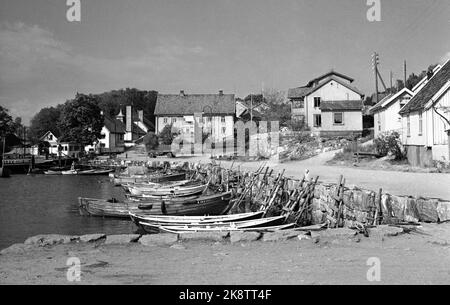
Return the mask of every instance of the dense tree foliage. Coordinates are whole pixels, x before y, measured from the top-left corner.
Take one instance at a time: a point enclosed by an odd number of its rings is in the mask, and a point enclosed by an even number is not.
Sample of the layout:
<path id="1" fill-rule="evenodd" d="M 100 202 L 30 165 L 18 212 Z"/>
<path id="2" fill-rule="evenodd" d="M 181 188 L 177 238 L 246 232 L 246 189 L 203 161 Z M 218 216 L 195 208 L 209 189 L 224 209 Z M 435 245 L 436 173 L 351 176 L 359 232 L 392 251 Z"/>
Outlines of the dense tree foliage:
<path id="1" fill-rule="evenodd" d="M 50 107 L 41 109 L 30 121 L 30 136 L 33 143 L 38 143 L 40 137 L 42 137 L 47 131 L 51 131 L 55 136 L 59 136 L 60 134 L 58 125 L 63 106 L 64 105 L 59 105 L 56 107 Z"/>
<path id="2" fill-rule="evenodd" d="M 8 109 L 7 109 L 0 105 L 0 137 L 4 137 L 8 134 L 13 133 L 15 130 L 15 125 L 12 117 L 9 113 Z"/>
<path id="3" fill-rule="evenodd" d="M 151 132 L 150 132 L 146 134 L 143 139 L 143 142 L 145 146 L 147 151 L 153 150 L 159 147 L 159 140 L 157 135 L 155 133 Z"/>
<path id="4" fill-rule="evenodd" d="M 68 141 L 84 145 L 90 145 L 97 141 L 100 136 L 101 129 L 104 125 L 104 118 L 98 105 L 98 102 L 94 96 L 90 95 L 77 94 L 76 98 L 74 100 L 68 101 L 63 105 L 61 114 L 58 125 L 61 135 L 60 140 L 64 141 Z"/>

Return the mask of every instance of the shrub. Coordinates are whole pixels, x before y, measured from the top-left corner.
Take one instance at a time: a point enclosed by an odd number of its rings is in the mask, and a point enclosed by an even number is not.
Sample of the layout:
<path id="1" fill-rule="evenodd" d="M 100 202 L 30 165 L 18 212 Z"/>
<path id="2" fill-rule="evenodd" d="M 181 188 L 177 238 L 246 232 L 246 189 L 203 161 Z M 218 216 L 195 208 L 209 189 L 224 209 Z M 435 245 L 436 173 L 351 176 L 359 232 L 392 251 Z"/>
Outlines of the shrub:
<path id="1" fill-rule="evenodd" d="M 405 158 L 405 152 L 402 145 L 400 140 L 400 136 L 398 132 L 392 131 L 394 132 L 389 132 L 383 133 L 378 137 L 374 141 L 375 146 L 377 153 L 383 156 L 387 156 L 389 153 L 395 157 L 395 160 L 400 160 Z"/>
<path id="2" fill-rule="evenodd" d="M 165 145 L 171 145 L 173 141 L 173 139 L 179 134 L 173 130 L 176 128 L 173 128 L 172 124 L 165 126 L 158 136 L 161 143 Z"/>
<path id="3" fill-rule="evenodd" d="M 159 142 L 158 137 L 155 133 L 151 132 L 150 132 L 146 134 L 143 139 L 143 142 L 145 146 L 147 151 L 156 149 L 159 145 Z"/>

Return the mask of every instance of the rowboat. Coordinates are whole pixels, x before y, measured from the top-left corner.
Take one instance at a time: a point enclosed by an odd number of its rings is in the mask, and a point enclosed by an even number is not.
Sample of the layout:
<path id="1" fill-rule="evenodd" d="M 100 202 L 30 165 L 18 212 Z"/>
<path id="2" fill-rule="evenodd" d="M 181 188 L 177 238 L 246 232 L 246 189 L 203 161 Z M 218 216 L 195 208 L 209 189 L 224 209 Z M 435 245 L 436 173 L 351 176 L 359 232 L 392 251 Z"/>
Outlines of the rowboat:
<path id="1" fill-rule="evenodd" d="M 46 170 L 48 171 L 44 171 L 44 174 L 47 175 L 61 175 L 62 173 L 62 171 Z"/>
<path id="2" fill-rule="evenodd" d="M 201 184 L 195 183 L 192 185 L 177 186 L 161 187 L 139 187 L 137 186 L 133 187 L 129 187 L 129 190 L 132 196 L 143 197 L 166 196 L 171 195 L 180 197 L 183 196 L 188 196 L 203 193 L 206 189 L 208 185 L 206 184 Z"/>
<path id="3" fill-rule="evenodd" d="M 237 228 L 233 227 L 225 228 L 215 228 L 213 227 L 208 229 L 194 230 L 173 230 L 168 227 L 164 226 L 160 227 L 158 232 L 161 232 L 177 234 L 186 234 L 200 232 L 230 232 L 234 231 L 253 232 L 273 232 L 290 229 L 294 228 L 296 224 L 293 223 L 289 224 L 280 225 L 272 226 L 257 227 L 245 228 Z M 153 231 L 152 233 L 157 233 Z"/>
<path id="4" fill-rule="evenodd" d="M 227 215 L 211 216 L 173 216 L 161 215 L 163 216 L 147 215 L 138 213 L 134 213 L 130 212 L 130 216 L 133 221 L 137 224 L 141 221 L 143 222 L 162 225 L 183 225 L 195 223 L 204 224 L 222 222 L 232 222 L 249 220 L 261 218 L 265 211 L 257 211 L 259 212 L 244 213 Z"/>
<path id="5" fill-rule="evenodd" d="M 113 178 L 114 185 L 119 186 L 123 184 L 130 183 L 138 183 L 155 182 L 178 181 L 187 179 L 185 173 L 174 173 L 172 174 L 166 174 L 144 175 L 123 176 L 119 176 Z"/>
<path id="6" fill-rule="evenodd" d="M 73 169 L 65 171 L 63 171 L 60 173 L 63 175 L 77 175 L 78 173 L 78 171 Z"/>
<path id="7" fill-rule="evenodd" d="M 205 223 L 193 223 L 185 225 L 161 225 L 147 222 L 139 221 L 139 227 L 147 233 L 162 232 L 169 232 L 173 233 L 180 232 L 213 232 L 232 231 L 236 231 L 242 229 L 246 229 L 262 227 L 279 226 L 284 222 L 285 218 L 284 216 L 274 216 L 276 217 L 263 218 L 259 219 L 229 222 Z"/>
<path id="8" fill-rule="evenodd" d="M 79 206 L 80 214 L 85 215 L 107 217 L 130 218 L 129 212 L 138 212 L 147 215 L 172 215 L 185 216 L 216 215 L 221 215 L 227 212 L 230 206 L 231 192 L 201 196 L 181 197 L 159 200 L 147 201 L 149 202 L 127 200 L 122 202 L 115 200 L 96 199 L 86 198 L 79 198 Z M 139 208 L 145 208 L 142 210 Z"/>
<path id="9" fill-rule="evenodd" d="M 115 170 L 113 169 L 92 169 L 88 170 L 80 171 L 79 170 L 78 175 L 107 175 Z"/>

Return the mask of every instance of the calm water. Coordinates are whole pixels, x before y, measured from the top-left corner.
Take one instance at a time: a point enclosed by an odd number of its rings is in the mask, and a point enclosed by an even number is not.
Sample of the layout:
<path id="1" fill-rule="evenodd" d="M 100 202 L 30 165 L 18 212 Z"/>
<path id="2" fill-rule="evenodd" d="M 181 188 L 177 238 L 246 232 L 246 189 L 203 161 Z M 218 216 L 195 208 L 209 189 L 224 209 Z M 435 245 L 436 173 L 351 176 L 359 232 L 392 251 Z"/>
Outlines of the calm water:
<path id="1" fill-rule="evenodd" d="M 76 235 L 92 233 L 131 233 L 135 229 L 132 223 L 126 220 L 106 219 L 79 215 L 77 197 L 103 198 L 108 199 L 112 197 L 123 199 L 123 188 L 115 187 L 109 182 L 108 176 L 56 176 L 36 175 L 32 176 L 22 175 L 14 175 L 10 178 L 0 178 L 0 250 L 14 243 L 21 243 L 28 237 L 39 234 L 49 234 L 54 233 L 72 235 Z"/>

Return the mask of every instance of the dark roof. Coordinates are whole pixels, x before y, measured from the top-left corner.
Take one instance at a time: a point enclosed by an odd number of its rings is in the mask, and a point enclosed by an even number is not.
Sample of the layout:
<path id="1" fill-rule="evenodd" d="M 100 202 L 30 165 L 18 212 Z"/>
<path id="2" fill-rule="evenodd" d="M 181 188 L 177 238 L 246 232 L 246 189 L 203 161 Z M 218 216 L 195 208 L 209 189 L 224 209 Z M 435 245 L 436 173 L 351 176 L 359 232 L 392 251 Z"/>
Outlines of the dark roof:
<path id="1" fill-rule="evenodd" d="M 383 94 L 384 97 L 377 103 L 373 106 L 370 108 L 370 112 L 372 112 L 372 113 L 380 109 L 382 104 L 393 96 L 395 94 L 389 94 L 385 95 Z"/>
<path id="2" fill-rule="evenodd" d="M 233 115 L 235 114 L 235 98 L 234 94 L 184 94 L 186 95 L 178 94 L 159 94 L 158 96 L 154 114 L 159 116 L 164 115 L 192 115 L 196 113 L 228 114 Z"/>
<path id="3" fill-rule="evenodd" d="M 288 98 L 301 98 L 306 96 L 314 92 L 326 84 L 333 80 L 362 96 L 365 95 L 355 87 L 350 85 L 349 83 L 345 82 L 339 77 L 335 75 L 331 75 L 327 77 L 317 78 L 318 82 L 310 81 L 307 86 L 289 89 L 288 92 Z"/>
<path id="4" fill-rule="evenodd" d="M 351 84 L 354 80 L 354 79 L 350 77 L 335 71 L 332 70 L 310 81 L 307 85 L 309 87 L 313 86 L 315 82 L 316 83 L 319 82 L 322 80 L 331 76 L 336 76 L 340 78 L 344 79 L 350 82 Z"/>
<path id="5" fill-rule="evenodd" d="M 360 100 L 343 100 L 339 101 L 322 101 L 320 107 L 321 111 L 333 111 L 337 110 L 346 111 L 358 110 L 362 110 L 363 106 L 363 102 Z"/>
<path id="6" fill-rule="evenodd" d="M 126 131 L 124 123 L 117 119 L 112 119 L 111 117 L 107 116 L 105 116 L 104 119 L 104 124 L 107 129 L 112 133 L 117 133 L 124 134 Z"/>
<path id="7" fill-rule="evenodd" d="M 435 73 L 433 77 L 429 80 L 421 90 L 415 94 L 409 102 L 401 109 L 399 113 L 402 114 L 423 110 L 425 106 L 434 95 L 450 80 L 450 61 L 449 59 L 440 70 Z"/>

